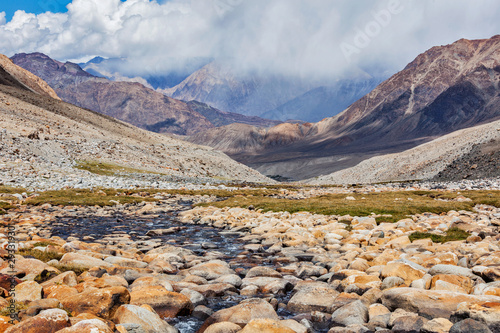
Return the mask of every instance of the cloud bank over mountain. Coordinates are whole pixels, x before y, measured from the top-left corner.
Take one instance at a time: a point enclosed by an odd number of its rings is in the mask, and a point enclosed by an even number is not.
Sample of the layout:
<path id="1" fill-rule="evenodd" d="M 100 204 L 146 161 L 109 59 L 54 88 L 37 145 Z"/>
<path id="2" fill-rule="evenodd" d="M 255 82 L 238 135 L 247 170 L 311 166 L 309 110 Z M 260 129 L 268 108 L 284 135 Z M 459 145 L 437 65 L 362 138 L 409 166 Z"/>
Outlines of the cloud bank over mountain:
<path id="1" fill-rule="evenodd" d="M 462 0 L 421 1 L 379 0 L 341 1 L 321 0 L 180 0 L 161 1 L 135 0 L 74 0 L 67 7 L 67 13 L 45 13 L 37 15 L 18 11 L 10 22 L 6 22 L 5 14 L 0 13 L 0 51 L 9 55 L 21 52 L 43 52 L 56 59 L 87 59 L 96 55 L 107 57 L 126 57 L 128 70 L 136 74 L 169 72 L 184 61 L 195 58 L 220 59 L 233 62 L 243 71 L 267 71 L 304 76 L 330 76 L 355 67 L 394 72 L 400 69 L 418 54 L 435 45 L 447 44 L 460 38 L 487 38 L 500 32 L 500 3 L 495 0 L 466 1 Z"/>

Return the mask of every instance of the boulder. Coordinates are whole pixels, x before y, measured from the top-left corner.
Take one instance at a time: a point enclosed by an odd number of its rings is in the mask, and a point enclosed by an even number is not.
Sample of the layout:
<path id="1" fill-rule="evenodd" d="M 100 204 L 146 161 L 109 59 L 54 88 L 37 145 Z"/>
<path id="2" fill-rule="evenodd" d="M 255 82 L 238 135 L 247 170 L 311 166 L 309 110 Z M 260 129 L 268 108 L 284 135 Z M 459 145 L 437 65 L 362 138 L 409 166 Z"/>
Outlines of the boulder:
<path id="1" fill-rule="evenodd" d="M 219 260 L 213 260 L 208 262 L 199 264 L 192 267 L 188 269 L 189 274 L 200 276 L 208 280 L 213 280 L 225 275 L 236 274 L 229 266 L 226 262 Z"/>
<path id="2" fill-rule="evenodd" d="M 407 286 L 408 286 L 415 280 L 421 279 L 426 273 L 425 271 L 416 268 L 409 264 L 401 262 L 391 262 L 384 266 L 381 273 L 381 278 L 393 277 L 397 277 L 402 278 Z"/>
<path id="3" fill-rule="evenodd" d="M 421 330 L 422 333 L 448 333 L 453 325 L 454 324 L 450 321 L 444 318 L 437 318 L 430 320 L 424 324 Z"/>
<path id="4" fill-rule="evenodd" d="M 239 305 L 217 311 L 208 319 L 205 322 L 198 332 L 202 333 L 212 324 L 220 322 L 231 322 L 237 324 L 241 327 L 243 327 L 253 319 L 270 319 L 277 320 L 279 319 L 272 305 L 262 299 L 257 298 L 253 298 L 242 301 Z"/>
<path id="5" fill-rule="evenodd" d="M 327 312 L 331 308 L 334 303 L 335 299 L 340 293 L 332 288 L 328 287 L 324 287 L 314 286 L 316 287 L 300 289 L 296 292 L 289 301 L 287 305 L 288 310 L 294 313 L 305 313 L 313 311 Z"/>
<path id="6" fill-rule="evenodd" d="M 463 302 L 477 303 L 490 302 L 496 303 L 500 302 L 500 297 L 492 296 L 478 296 L 446 291 L 434 291 L 403 287 L 390 289 L 383 291 L 382 298 L 382 303 L 392 311 L 399 308 L 403 309 L 409 312 L 413 312 L 429 319 L 440 318 L 438 317 L 449 319 L 452 314 L 458 309 L 458 305 Z"/>
<path id="7" fill-rule="evenodd" d="M 361 325 L 367 323 L 369 318 L 368 312 L 368 308 L 362 302 L 358 300 L 350 303 L 338 309 L 332 313 L 332 322 L 341 325 L 346 326 L 355 324 L 359 324 Z"/>
<path id="8" fill-rule="evenodd" d="M 40 300 L 42 297 L 42 286 L 37 283 L 38 282 L 32 281 L 27 281 L 22 283 L 15 286 L 15 298 L 17 302 L 22 303 L 28 303 L 36 300 Z"/>
<path id="9" fill-rule="evenodd" d="M 179 315 L 190 315 L 194 308 L 192 303 L 188 297 L 182 294 L 168 291 L 163 286 L 145 286 L 134 288 L 130 294 L 130 304 L 135 305 L 149 304 L 161 317 L 166 317 L 173 318 Z"/>
<path id="10" fill-rule="evenodd" d="M 87 320 L 83 320 L 70 327 L 57 331 L 57 333 L 112 333 L 114 332 L 110 327 L 100 320 L 96 319 L 91 319 Z"/>
<path id="11" fill-rule="evenodd" d="M 178 333 L 177 329 L 168 324 L 167 322 L 161 319 L 159 315 L 155 312 L 149 310 L 144 307 L 137 306 L 135 305 L 127 304 L 119 307 L 115 313 L 113 319 L 116 324 L 136 324 L 141 326 L 145 333 Z"/>
<path id="12" fill-rule="evenodd" d="M 160 275 L 156 276 L 147 276 L 141 277 L 135 280 L 130 286 L 131 290 L 138 287 L 151 286 L 161 286 L 165 288 L 166 290 L 170 291 L 174 291 L 172 286 L 168 277 L 163 275 Z"/>
<path id="13" fill-rule="evenodd" d="M 472 271 L 471 269 L 459 266 L 452 265 L 438 264 L 436 265 L 435 265 L 430 269 L 428 273 L 433 276 L 441 274 L 448 275 L 455 275 L 472 278 L 472 279 L 476 279 L 477 277 Z"/>
<path id="14" fill-rule="evenodd" d="M 450 328 L 449 333 L 494 333 L 484 324 L 480 322 L 476 321 L 472 319 L 466 319 L 464 320 L 456 323 Z"/>
<path id="15" fill-rule="evenodd" d="M 498 299 L 496 302 L 488 301 L 484 302 L 464 302 L 458 305 L 458 310 L 451 316 L 451 321 L 456 322 L 461 320 L 470 318 L 485 324 L 494 332 L 500 332 L 500 301 L 499 297 L 495 297 Z"/>
<path id="16" fill-rule="evenodd" d="M 59 308 L 61 306 L 60 302 L 56 299 L 42 299 L 31 302 L 26 310 L 26 315 L 32 317 L 37 315 L 42 311 L 55 308 Z"/>
<path id="17" fill-rule="evenodd" d="M 122 257 L 111 256 L 106 258 L 105 257 L 104 261 L 113 265 L 115 265 L 125 267 L 144 268 L 148 266 L 148 263 L 133 259 L 126 258 Z"/>
<path id="18" fill-rule="evenodd" d="M 241 326 L 238 325 L 230 322 L 220 322 L 209 326 L 205 331 L 205 333 L 236 333 L 241 331 Z"/>
<path id="19" fill-rule="evenodd" d="M 123 287 L 108 287 L 110 288 L 96 289 L 90 289 L 76 295 L 70 296 L 60 300 L 64 307 L 66 309 L 74 316 L 79 315 L 77 314 L 88 312 L 105 319 L 110 319 L 121 305 L 129 303 L 131 296 L 127 289 Z"/>
<path id="20" fill-rule="evenodd" d="M 293 329 L 289 328 L 289 327 L 278 320 L 268 319 L 260 318 L 262 319 L 255 319 L 249 322 L 240 333 L 297 333 Z"/>
<path id="21" fill-rule="evenodd" d="M 63 256 L 59 262 L 61 265 L 72 266 L 82 268 L 90 269 L 94 267 L 112 267 L 113 265 L 100 259 L 85 255 L 84 254 L 71 252 L 72 253 L 67 253 Z"/>
<path id="22" fill-rule="evenodd" d="M 78 283 L 76 274 L 72 271 L 69 271 L 62 273 L 51 279 L 41 284 L 44 288 L 54 285 L 66 285 L 70 287 L 75 287 Z"/>
<path id="23" fill-rule="evenodd" d="M 16 260 L 15 265 L 13 269 L 8 266 L 8 261 L 4 262 L 1 267 L 0 273 L 5 274 L 9 274 L 10 271 L 15 271 L 17 276 L 21 276 L 21 274 L 26 275 L 31 275 L 35 276 L 39 274 L 45 270 L 51 272 L 60 273 L 56 268 L 52 267 L 41 261 L 36 259 L 22 259 L 20 260 Z"/>
<path id="24" fill-rule="evenodd" d="M 7 329 L 4 333 L 53 333 L 61 330 L 71 325 L 69 319 L 68 314 L 64 310 L 58 309 L 52 309 L 48 310 L 41 311 L 37 316 L 29 318 Z"/>
<path id="25" fill-rule="evenodd" d="M 282 274 L 278 272 L 272 268 L 263 266 L 258 266 L 251 268 L 247 273 L 245 277 L 245 278 L 262 277 L 267 277 L 282 278 Z"/>
<path id="26" fill-rule="evenodd" d="M 420 316 L 405 316 L 397 319 L 393 322 L 392 332 L 397 333 L 420 333 L 423 327 L 429 320 Z"/>

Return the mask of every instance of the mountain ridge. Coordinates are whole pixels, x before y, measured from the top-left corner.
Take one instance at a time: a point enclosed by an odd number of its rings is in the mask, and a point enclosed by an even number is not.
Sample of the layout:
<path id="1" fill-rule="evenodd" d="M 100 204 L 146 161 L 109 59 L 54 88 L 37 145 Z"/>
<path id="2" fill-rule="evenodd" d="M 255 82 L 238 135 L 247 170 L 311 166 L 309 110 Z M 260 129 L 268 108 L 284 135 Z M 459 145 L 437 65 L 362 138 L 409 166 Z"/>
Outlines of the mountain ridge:
<path id="1" fill-rule="evenodd" d="M 267 182 L 271 181 L 254 170 L 232 160 L 224 154 L 211 148 L 185 142 L 177 139 L 143 130 L 106 115 L 79 107 L 54 98 L 45 93 L 36 92 L 26 86 L 15 84 L 20 80 L 3 69 L 3 64 L 0 58 L 0 122 L 3 130 L 0 153 L 0 161 L 5 162 L 3 171 L 21 169 L 25 161 L 31 166 L 29 171 L 22 171 L 31 177 L 34 173 L 37 177 L 49 173 L 57 174 L 61 177 L 86 173 L 73 167 L 80 161 L 110 163 L 176 179 L 223 180 Z M 17 69 L 21 77 L 35 77 L 19 66 Z M 38 79 L 26 85 L 42 82 Z"/>
<path id="2" fill-rule="evenodd" d="M 268 149 L 264 145 L 260 145 L 249 154 L 233 149 L 229 152 L 232 157 L 268 175 L 279 175 L 295 179 L 309 178 L 351 167 L 372 156 L 401 152 L 455 131 L 500 119 L 500 96 L 499 92 L 500 72 L 500 36 L 496 35 L 489 39 L 471 40 L 463 39 L 449 45 L 434 47 L 419 55 L 401 71 L 395 74 L 336 116 L 314 123 L 301 139 Z M 210 131 L 212 136 L 218 136 L 217 131 L 225 131 L 221 128 Z M 191 142 L 197 142 L 196 136 Z"/>
<path id="3" fill-rule="evenodd" d="M 166 96 L 146 87 L 139 82 L 115 82 L 101 77 L 97 77 L 86 72 L 78 65 L 70 62 L 63 63 L 52 59 L 41 53 L 33 53 L 31 54 L 18 54 L 12 57 L 13 62 L 46 80 L 55 90 L 61 98 L 70 103 L 108 115 L 127 122 L 144 129 L 153 130 L 159 133 L 168 133 L 184 135 L 192 134 L 201 130 L 211 128 L 215 126 L 210 119 L 216 122 L 229 123 L 234 119 L 260 126 L 267 126 L 275 124 L 275 122 L 257 118 L 249 118 L 227 113 L 214 109 L 205 112 L 208 107 L 193 103 L 189 104 Z M 206 113 L 206 117 L 197 111 L 202 110 Z"/>

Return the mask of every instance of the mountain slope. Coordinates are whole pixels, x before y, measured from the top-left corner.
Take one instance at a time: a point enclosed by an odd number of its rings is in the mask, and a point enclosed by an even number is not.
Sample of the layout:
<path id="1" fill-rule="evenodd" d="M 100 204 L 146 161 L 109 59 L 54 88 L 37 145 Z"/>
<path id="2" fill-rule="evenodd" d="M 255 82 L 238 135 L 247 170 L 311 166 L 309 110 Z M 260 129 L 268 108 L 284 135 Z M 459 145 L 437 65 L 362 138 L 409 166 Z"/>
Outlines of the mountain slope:
<path id="1" fill-rule="evenodd" d="M 238 113 L 250 116 L 260 116 L 266 112 L 274 109 L 313 88 L 310 83 L 305 83 L 300 80 L 277 75 L 265 75 L 257 73 L 244 73 L 227 65 L 216 62 L 212 62 L 192 74 L 177 86 L 162 91 L 171 97 L 183 100 L 198 100 L 221 110 Z"/>
<path id="2" fill-rule="evenodd" d="M 108 115 L 145 129 L 160 133 L 171 133 L 183 135 L 196 133 L 201 130 L 215 127 L 210 118 L 216 123 L 226 124 L 236 121 L 246 122 L 260 126 L 268 126 L 276 123 L 263 120 L 234 115 L 220 111 L 198 103 L 189 104 L 166 96 L 135 82 L 116 82 L 103 78 L 94 76 L 82 70 L 78 65 L 71 63 L 61 63 L 39 53 L 31 54 L 18 54 L 12 57 L 13 62 L 47 81 L 64 101 Z M 197 111 L 204 111 L 208 117 L 203 116 Z"/>
<path id="3" fill-rule="evenodd" d="M 60 99 L 52 88 L 44 81 L 38 77 L 31 73 L 15 65 L 9 58 L 4 55 L 0 54 L 0 69 L 2 72 L 0 84 L 9 85 L 23 89 L 27 89 L 38 93 L 47 96 L 51 97 L 55 99 Z"/>
<path id="4" fill-rule="evenodd" d="M 304 115 L 307 115 L 307 121 L 316 122 L 328 117 L 334 116 L 349 107 L 352 103 L 365 95 L 375 88 L 382 80 L 374 79 L 354 80 L 340 80 L 328 86 L 322 86 L 313 89 L 289 101 L 275 109 L 260 115 L 265 118 L 284 120 L 291 119 L 304 119 Z"/>
<path id="5" fill-rule="evenodd" d="M 302 139 L 279 146 L 259 148 L 247 155 L 243 150 L 237 152 L 231 151 L 231 156 L 237 160 L 253 167 L 267 175 L 279 175 L 297 179 L 302 179 L 330 173 L 353 166 L 364 160 L 374 156 L 400 152 L 457 130 L 500 119 L 500 35 L 484 40 L 460 40 L 450 45 L 434 47 L 420 55 L 403 70 L 382 83 L 376 88 L 335 117 L 328 118 L 314 124 Z"/>
<path id="6" fill-rule="evenodd" d="M 495 121 L 490 123 L 456 131 L 424 144 L 400 153 L 379 156 L 368 159 L 353 167 L 310 180 L 309 183 L 316 184 L 345 184 L 432 179 L 441 181 L 458 180 L 469 178 L 490 178 L 500 176 L 500 163 L 498 159 L 493 160 L 500 152 L 500 121 Z"/>
<path id="7" fill-rule="evenodd" d="M 77 161 L 97 161 L 164 174 L 177 179 L 218 179 L 254 181 L 268 181 L 261 174 L 232 160 L 225 155 L 210 148 L 191 144 L 162 135 L 145 131 L 107 116 L 63 102 L 28 88 L 41 80 L 37 78 L 32 82 L 27 82 L 22 86 L 18 84 L 20 77 L 30 77 L 29 73 L 16 65 L 16 74 L 11 74 L 3 68 L 5 61 L 0 61 L 0 120 L 1 134 L 0 160 L 3 164 L 0 176 L 11 167 L 19 171 L 18 175 L 22 176 L 24 161 L 30 166 L 26 175 L 34 173 L 39 176 L 54 173 L 66 177 L 82 171 L 72 168 Z"/>

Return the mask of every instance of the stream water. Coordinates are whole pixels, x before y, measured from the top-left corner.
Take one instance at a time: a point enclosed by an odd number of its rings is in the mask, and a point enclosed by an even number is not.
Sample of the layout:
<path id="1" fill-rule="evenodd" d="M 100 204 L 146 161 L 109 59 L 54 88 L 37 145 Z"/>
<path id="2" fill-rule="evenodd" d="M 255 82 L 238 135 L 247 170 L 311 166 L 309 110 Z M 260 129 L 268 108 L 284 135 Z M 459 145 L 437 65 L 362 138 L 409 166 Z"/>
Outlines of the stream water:
<path id="1" fill-rule="evenodd" d="M 258 265 L 273 265 L 268 259 L 245 252 L 243 248 L 244 243 L 235 234 L 223 232 L 219 229 L 207 226 L 181 223 L 176 220 L 176 213 L 163 214 L 153 218 L 129 216 L 117 213 L 108 217 L 97 216 L 65 217 L 59 217 L 51 225 L 51 232 L 53 236 L 58 236 L 64 239 L 75 237 L 81 239 L 85 236 L 93 237 L 96 241 L 111 235 L 128 234 L 134 241 L 143 240 L 149 230 L 159 229 L 178 228 L 175 233 L 151 237 L 155 239 L 161 239 L 162 244 L 170 244 L 191 250 L 202 257 L 207 251 L 216 251 L 222 254 L 220 259 L 228 262 L 233 269 L 240 267 L 249 268 Z M 215 312 L 238 304 L 248 297 L 237 295 L 207 298 L 207 306 Z M 195 333 L 204 322 L 192 316 L 178 317 L 168 322 L 178 328 L 180 333 Z M 281 308 L 277 313 L 283 318 L 290 318 L 292 314 Z M 275 298 L 287 304 L 290 294 Z"/>

